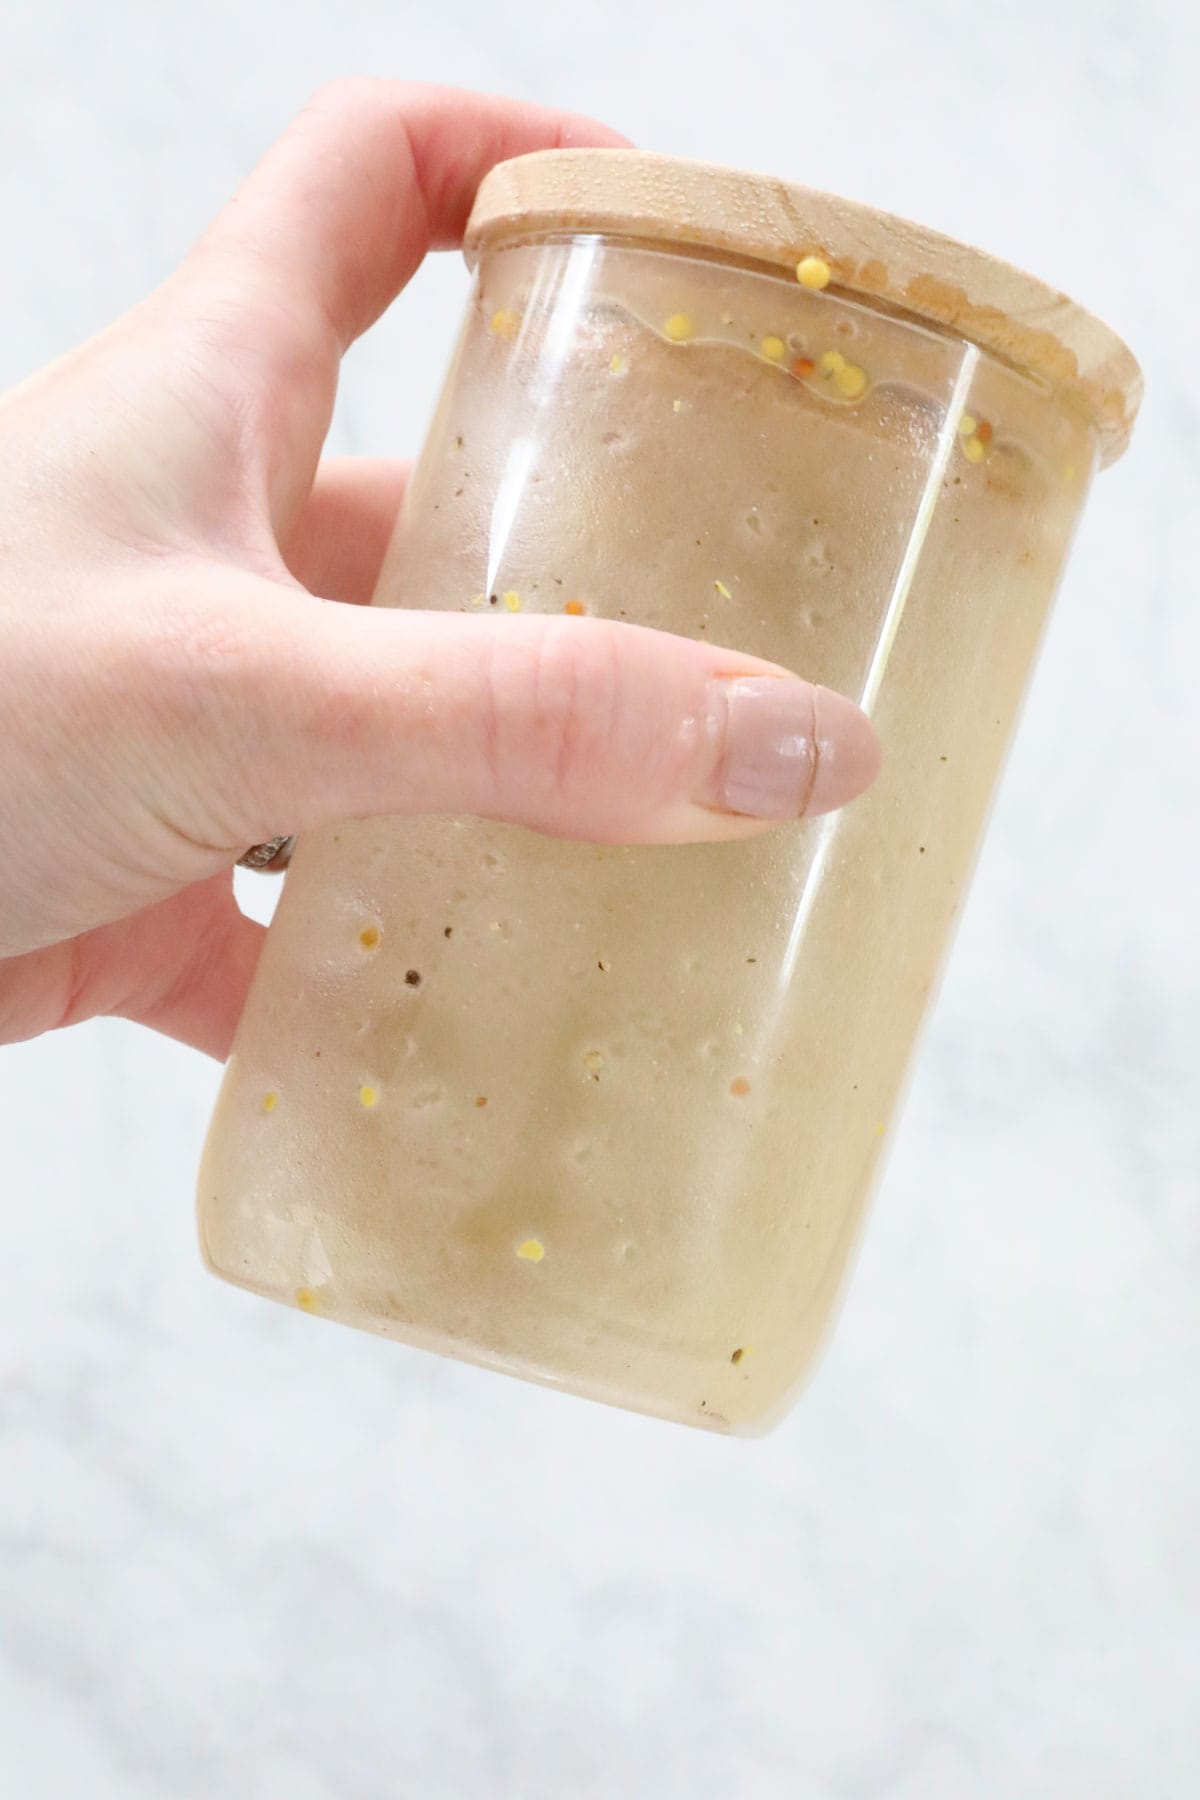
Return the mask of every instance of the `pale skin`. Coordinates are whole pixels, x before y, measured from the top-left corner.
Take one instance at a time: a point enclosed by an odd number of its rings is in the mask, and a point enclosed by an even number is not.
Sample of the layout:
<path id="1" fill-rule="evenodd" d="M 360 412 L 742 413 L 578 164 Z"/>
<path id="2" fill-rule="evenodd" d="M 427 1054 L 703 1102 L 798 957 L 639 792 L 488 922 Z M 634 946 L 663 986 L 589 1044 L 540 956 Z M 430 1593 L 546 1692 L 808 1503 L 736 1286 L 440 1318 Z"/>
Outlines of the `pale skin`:
<path id="1" fill-rule="evenodd" d="M 250 844 L 372 813 L 475 813 L 562 835 L 617 843 L 741 837 L 771 825 L 713 803 L 718 737 L 694 729 L 715 682 L 757 677 L 796 681 L 790 672 L 731 650 L 598 619 L 496 618 L 366 608 L 401 500 L 407 467 L 400 461 L 320 460 L 342 354 L 409 280 L 428 250 L 458 242 L 479 180 L 494 162 L 539 148 L 624 142 L 594 122 L 513 101 L 379 80 L 343 81 L 318 92 L 173 274 L 125 317 L 0 399 L 0 1043 L 21 1040 L 101 1014 L 126 1016 L 224 1058 L 257 962 L 264 931 L 236 907 L 231 867 Z M 872 778 L 879 756 L 863 716 L 826 695 L 825 768 L 806 805 L 813 812 L 852 798 Z"/>

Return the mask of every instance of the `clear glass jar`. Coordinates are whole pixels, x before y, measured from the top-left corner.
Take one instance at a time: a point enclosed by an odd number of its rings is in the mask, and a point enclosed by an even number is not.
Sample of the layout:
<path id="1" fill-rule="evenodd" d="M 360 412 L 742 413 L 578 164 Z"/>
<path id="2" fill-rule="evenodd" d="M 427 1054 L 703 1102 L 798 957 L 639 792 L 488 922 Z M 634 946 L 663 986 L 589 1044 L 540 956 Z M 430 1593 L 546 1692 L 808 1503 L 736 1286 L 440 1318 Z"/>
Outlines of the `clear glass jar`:
<path id="1" fill-rule="evenodd" d="M 474 819 L 370 820 L 311 835 L 299 844 L 225 1078 L 200 1177 L 200 1225 L 208 1264 L 228 1280 L 315 1313 L 596 1398 L 710 1429 L 759 1432 L 780 1416 L 825 1334 L 920 1023 L 944 958 L 1051 599 L 1107 427 L 1081 393 L 837 276 L 836 258 L 810 257 L 805 280 L 723 243 L 666 243 L 657 220 L 642 236 L 518 213 L 476 232 L 477 276 L 459 346 L 379 584 L 375 604 L 506 614 L 519 610 L 625 619 L 760 654 L 860 701 L 878 727 L 886 762 L 876 787 L 846 810 L 743 842 L 662 848 L 597 847 Z"/>

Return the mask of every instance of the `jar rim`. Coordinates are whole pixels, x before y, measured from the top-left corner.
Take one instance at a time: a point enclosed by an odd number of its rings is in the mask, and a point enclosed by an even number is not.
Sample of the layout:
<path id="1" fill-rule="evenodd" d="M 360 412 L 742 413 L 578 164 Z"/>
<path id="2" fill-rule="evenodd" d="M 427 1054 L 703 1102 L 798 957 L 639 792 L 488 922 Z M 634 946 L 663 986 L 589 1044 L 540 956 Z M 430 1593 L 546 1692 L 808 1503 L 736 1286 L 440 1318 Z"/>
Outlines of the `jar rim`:
<path id="1" fill-rule="evenodd" d="M 1101 467 L 1115 461 L 1127 447 L 1142 393 L 1141 369 L 1121 338 L 1075 300 L 1012 265 L 921 225 L 866 205 L 764 175 L 637 150 L 587 148 L 535 152 L 495 166 L 481 184 L 465 231 L 464 252 L 472 267 L 485 243 L 505 235 L 589 233 L 730 253 L 793 273 L 807 257 L 830 291 L 891 304 L 961 336 L 1076 397 L 1096 430 Z"/>

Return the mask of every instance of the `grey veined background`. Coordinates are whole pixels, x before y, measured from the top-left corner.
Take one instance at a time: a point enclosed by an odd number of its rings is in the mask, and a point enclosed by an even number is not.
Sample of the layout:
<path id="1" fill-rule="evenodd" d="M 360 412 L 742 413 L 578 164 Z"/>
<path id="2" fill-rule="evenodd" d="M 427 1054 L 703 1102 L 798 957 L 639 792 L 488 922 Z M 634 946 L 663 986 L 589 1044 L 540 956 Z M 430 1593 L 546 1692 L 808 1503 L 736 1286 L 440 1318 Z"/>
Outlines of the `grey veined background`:
<path id="1" fill-rule="evenodd" d="M 340 0 L 219 0 L 187 8 L 152 0 L 6 0 L 0 22 L 0 379 L 12 382 L 102 324 L 161 276 L 315 85 L 338 72 L 378 72 L 507 90 L 603 115 L 642 145 L 775 171 L 900 211 L 1001 253 L 1091 303 L 1143 357 L 1149 395 L 1131 456 L 1100 481 L 1061 595 L 970 904 L 834 1344 L 791 1422 L 762 1444 L 721 1442 L 430 1359 L 251 1300 L 203 1275 L 194 1242 L 191 1181 L 219 1071 L 181 1048 L 110 1021 L 0 1054 L 0 1787 L 8 1800 L 1046 1800 L 1191 1800 L 1200 1790 L 1200 1232 L 1196 503 L 1200 457 L 1198 38 L 1187 5 L 845 0 L 836 6 Z M 460 262 L 439 258 L 347 362 L 333 446 L 392 453 L 418 445 L 466 288 Z"/>

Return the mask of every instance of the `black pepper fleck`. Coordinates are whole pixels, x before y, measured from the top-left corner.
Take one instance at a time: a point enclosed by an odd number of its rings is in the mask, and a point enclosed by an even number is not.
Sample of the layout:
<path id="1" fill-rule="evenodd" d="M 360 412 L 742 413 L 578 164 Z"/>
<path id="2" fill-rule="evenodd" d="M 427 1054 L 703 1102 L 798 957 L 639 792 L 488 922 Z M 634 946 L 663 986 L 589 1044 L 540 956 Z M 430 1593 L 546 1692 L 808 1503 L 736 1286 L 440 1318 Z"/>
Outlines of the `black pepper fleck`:
<path id="1" fill-rule="evenodd" d="M 422 978 L 419 972 L 415 969 L 410 969 L 406 971 L 405 980 L 409 986 L 416 987 L 420 985 Z"/>
<path id="2" fill-rule="evenodd" d="M 444 929 L 444 937 L 449 940 L 452 936 L 452 927 L 447 925 Z"/>

